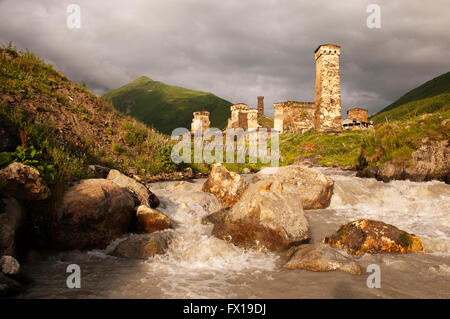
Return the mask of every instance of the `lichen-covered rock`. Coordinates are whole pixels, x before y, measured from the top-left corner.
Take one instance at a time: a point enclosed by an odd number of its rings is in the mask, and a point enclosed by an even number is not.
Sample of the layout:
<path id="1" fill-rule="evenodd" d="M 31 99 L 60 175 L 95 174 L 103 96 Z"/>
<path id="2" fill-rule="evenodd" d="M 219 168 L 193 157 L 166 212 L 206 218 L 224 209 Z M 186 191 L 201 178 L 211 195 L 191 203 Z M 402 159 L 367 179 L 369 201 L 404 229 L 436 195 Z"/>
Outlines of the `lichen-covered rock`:
<path id="1" fill-rule="evenodd" d="M 7 255 L 16 256 L 16 241 L 18 232 L 23 223 L 25 219 L 25 210 L 21 204 L 15 199 L 11 197 L 1 198 L 0 201 L 1 206 L 0 210 L 0 255 Z"/>
<path id="2" fill-rule="evenodd" d="M 276 180 L 285 183 L 295 185 L 297 194 L 302 197 L 303 205 L 303 209 L 322 209 L 329 206 L 333 191 L 334 181 L 316 169 L 298 165 L 290 165 L 285 167 L 273 168 L 264 168 L 253 177 L 253 183 L 262 180 Z"/>
<path id="3" fill-rule="evenodd" d="M 142 205 L 138 207 L 136 214 L 137 218 L 137 229 L 142 232 L 150 233 L 162 230 L 171 228 L 171 222 L 170 218 L 161 212 L 155 209 L 153 209 L 145 205 Z"/>
<path id="4" fill-rule="evenodd" d="M 135 212 L 134 200 L 132 194 L 126 189 L 119 186 L 110 180 L 102 179 L 87 179 L 69 188 L 58 202 L 52 214 L 51 234 L 51 240 L 54 247 L 62 249 L 77 249 L 104 248 L 114 239 L 118 238 L 129 230 Z"/>
<path id="5" fill-rule="evenodd" d="M 314 244 L 310 244 L 302 245 L 291 250 L 289 252 L 291 259 L 282 267 L 289 269 L 302 269 L 319 272 L 340 270 L 352 274 L 360 275 L 362 272 L 361 267 L 355 262 L 335 249 L 327 245 L 320 243 L 316 243 Z"/>
<path id="6" fill-rule="evenodd" d="M 2 192 L 17 199 L 30 201 L 37 200 L 43 200 L 49 198 L 51 194 L 51 191 L 41 176 L 38 170 L 32 167 L 16 162 L 10 164 L 5 168 L 0 171 L 0 178 L 2 181 Z"/>
<path id="7" fill-rule="evenodd" d="M 291 246 L 300 244 L 310 239 L 310 235 L 309 224 L 303 212 L 301 197 L 297 194 L 294 186 L 276 181 L 270 181 L 264 180 L 250 185 L 239 201 L 227 212 L 222 219 L 218 218 L 211 233 L 219 238 L 228 240 L 237 245 L 246 248 L 256 247 L 261 245 L 273 250 L 285 250 Z"/>
<path id="8" fill-rule="evenodd" d="M 212 168 L 207 180 L 202 187 L 202 191 L 211 193 L 215 195 L 219 200 L 223 206 L 233 206 L 239 199 L 248 187 L 248 184 L 242 176 L 236 173 L 228 171 L 223 165 L 219 164 L 213 164 Z"/>
<path id="9" fill-rule="evenodd" d="M 393 226 L 380 221 L 376 221 L 368 219 L 360 219 L 341 226 L 335 234 L 325 237 L 323 242 L 333 247 L 340 247 L 346 249 L 349 253 L 357 255 L 365 254 L 390 253 L 424 252 L 422 240 L 417 236 L 408 233 Z"/>
<path id="10" fill-rule="evenodd" d="M 166 251 L 173 235 L 169 232 L 165 231 L 166 232 L 161 232 L 149 234 L 132 235 L 118 244 L 110 254 L 110 255 L 118 257 L 125 258 L 146 259 L 154 256 L 158 254 L 164 254 Z"/>
<path id="11" fill-rule="evenodd" d="M 110 170 L 108 174 L 107 179 L 112 181 L 121 187 L 125 188 L 135 194 L 139 201 L 141 205 L 146 205 L 152 207 L 150 208 L 155 208 L 159 206 L 160 202 L 156 195 L 151 192 L 145 185 L 123 174 L 117 170 Z"/>
<path id="12" fill-rule="evenodd" d="M 4 256 L 0 257 L 0 271 L 5 274 L 8 275 L 15 275 L 19 274 L 20 270 L 20 265 L 19 263 L 14 257 L 10 256 Z"/>

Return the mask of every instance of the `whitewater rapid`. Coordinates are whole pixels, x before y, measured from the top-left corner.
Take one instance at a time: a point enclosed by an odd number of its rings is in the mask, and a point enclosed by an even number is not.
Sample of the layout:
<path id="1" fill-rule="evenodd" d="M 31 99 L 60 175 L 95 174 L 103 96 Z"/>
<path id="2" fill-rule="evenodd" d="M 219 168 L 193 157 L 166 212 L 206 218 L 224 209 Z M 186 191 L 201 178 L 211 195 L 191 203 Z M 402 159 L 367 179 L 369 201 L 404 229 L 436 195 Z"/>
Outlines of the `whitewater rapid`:
<path id="1" fill-rule="evenodd" d="M 201 224 L 201 218 L 221 208 L 218 202 L 210 193 L 206 195 L 200 191 L 204 180 L 180 182 L 159 182 L 148 185 L 161 201 L 159 209 L 172 219 L 174 227 L 174 239 L 165 255 L 156 256 L 147 260 L 129 260 L 112 257 L 107 254 L 124 238 L 114 241 L 106 250 L 79 251 L 51 254 L 42 264 L 25 267 L 35 281 L 28 292 L 20 296 L 30 298 L 185 298 L 379 298 L 450 298 L 450 186 L 436 181 L 421 183 L 406 181 L 379 182 L 374 179 L 355 178 L 354 173 L 320 169 L 336 181 L 329 209 L 306 211 L 312 230 L 312 242 L 318 242 L 326 235 L 333 233 L 344 223 L 361 218 L 369 218 L 384 221 L 423 238 L 426 254 L 386 255 L 364 255 L 357 260 L 363 268 L 372 263 L 379 264 L 382 270 L 382 287 L 378 289 L 369 289 L 366 284 L 367 274 L 356 276 L 341 272 L 316 273 L 303 270 L 289 270 L 280 268 L 286 260 L 283 255 L 263 250 L 244 250 L 210 235 L 213 226 Z M 71 263 L 78 263 L 82 270 L 82 288 L 75 291 L 67 289 L 65 267 Z"/>

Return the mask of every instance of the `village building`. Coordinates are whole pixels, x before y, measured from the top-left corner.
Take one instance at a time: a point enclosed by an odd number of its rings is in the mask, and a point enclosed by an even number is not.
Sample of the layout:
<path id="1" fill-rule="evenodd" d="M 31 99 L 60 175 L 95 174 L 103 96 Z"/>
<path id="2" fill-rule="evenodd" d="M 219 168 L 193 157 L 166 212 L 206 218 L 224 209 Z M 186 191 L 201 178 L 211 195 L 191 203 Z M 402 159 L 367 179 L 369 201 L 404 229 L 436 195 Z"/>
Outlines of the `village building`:
<path id="1" fill-rule="evenodd" d="M 202 110 L 203 111 L 199 111 L 193 112 L 193 117 L 191 125 L 191 134 L 203 134 L 206 130 L 210 128 L 210 122 L 209 117 L 210 113 L 208 111 Z"/>
<path id="2" fill-rule="evenodd" d="M 360 130 L 370 128 L 373 126 L 373 121 L 368 122 L 368 118 L 367 115 L 368 111 L 366 109 L 360 108 L 352 108 L 347 111 L 347 118 L 342 121 L 342 129 L 347 130 Z"/>

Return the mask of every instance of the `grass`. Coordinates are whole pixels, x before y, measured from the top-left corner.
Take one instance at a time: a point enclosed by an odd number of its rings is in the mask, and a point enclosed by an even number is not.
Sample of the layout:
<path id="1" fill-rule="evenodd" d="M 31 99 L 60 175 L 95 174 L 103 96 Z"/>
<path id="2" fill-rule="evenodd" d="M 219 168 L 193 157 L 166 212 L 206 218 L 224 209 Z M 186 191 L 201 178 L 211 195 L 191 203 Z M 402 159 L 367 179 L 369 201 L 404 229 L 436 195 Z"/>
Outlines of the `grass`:
<path id="1" fill-rule="evenodd" d="M 86 167 L 91 164 L 100 164 L 126 172 L 131 168 L 137 168 L 141 174 L 156 174 L 164 172 L 172 172 L 181 169 L 185 166 L 174 165 L 170 160 L 170 151 L 173 145 L 168 136 L 161 134 L 130 116 L 126 116 L 114 109 L 111 104 L 95 96 L 84 86 L 71 82 L 64 76 L 30 52 L 21 52 L 9 45 L 0 48 L 0 94 L 0 116 L 13 126 L 19 132 L 28 132 L 28 144 L 42 153 L 41 161 L 45 164 L 51 164 L 56 168 L 55 185 L 67 185 L 71 180 L 88 177 Z M 67 123 L 51 120 L 47 114 L 63 114 L 67 115 L 62 117 Z M 67 133 L 62 134 L 62 130 L 67 130 L 73 135 L 72 140 L 68 140 Z M 75 131 L 74 122 L 83 124 L 79 130 Z M 15 102 L 2 102 L 2 97 L 9 101 L 8 96 Z M 55 87 L 64 89 L 61 94 Z"/>
<path id="2" fill-rule="evenodd" d="M 298 160 L 308 157 L 314 157 L 320 165 L 331 166 L 338 164 L 344 166 L 356 167 L 361 151 L 361 146 L 364 140 L 369 138 L 371 131 L 354 131 L 348 130 L 338 134 L 320 134 L 312 130 L 304 133 L 288 133 L 280 135 L 280 151 L 282 155 L 282 159 L 283 165 L 291 164 Z"/>
<path id="3" fill-rule="evenodd" d="M 424 114 L 401 121 L 392 121 L 376 125 L 375 131 L 366 138 L 362 145 L 362 156 L 360 166 L 361 168 L 378 166 L 389 161 L 408 167 L 411 163 L 412 158 L 411 154 L 420 147 L 425 139 L 438 141 L 445 140 L 450 138 L 450 110 L 443 112 L 437 112 L 429 114 Z"/>
<path id="4" fill-rule="evenodd" d="M 370 118 L 376 123 L 380 123 L 388 121 L 399 120 L 406 120 L 411 119 L 419 115 L 424 114 L 438 112 L 445 112 L 449 110 L 450 102 L 450 93 L 444 93 L 436 96 L 408 102 L 388 111 L 378 113 Z"/>
<path id="5" fill-rule="evenodd" d="M 171 134 L 172 130 L 178 127 L 190 128 L 192 117 L 192 112 L 205 109 L 210 112 L 211 127 L 224 128 L 227 123 L 227 119 L 230 115 L 230 108 L 231 103 L 210 93 L 186 89 L 181 87 L 169 85 L 141 76 L 130 83 L 109 92 L 103 95 L 104 99 L 110 101 L 120 111 L 142 121 L 148 125 L 165 134 Z"/>
<path id="6" fill-rule="evenodd" d="M 386 120 L 406 120 L 415 116 L 422 114 L 448 110 L 450 95 L 450 72 L 447 72 L 408 92 L 391 104 L 387 106 L 378 113 L 370 118 L 372 120 L 376 123 L 380 123 Z"/>

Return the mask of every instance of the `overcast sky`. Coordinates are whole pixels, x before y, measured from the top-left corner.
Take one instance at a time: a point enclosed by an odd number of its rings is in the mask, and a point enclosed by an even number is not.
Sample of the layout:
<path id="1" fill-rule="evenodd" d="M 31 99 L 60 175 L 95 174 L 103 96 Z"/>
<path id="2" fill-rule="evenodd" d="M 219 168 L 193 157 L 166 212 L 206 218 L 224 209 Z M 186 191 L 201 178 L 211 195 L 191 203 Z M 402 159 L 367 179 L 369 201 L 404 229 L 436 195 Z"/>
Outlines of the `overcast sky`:
<path id="1" fill-rule="evenodd" d="M 234 103 L 242 102 L 256 107 L 256 95 L 265 95 L 266 113 L 273 113 L 273 102 L 290 100 L 314 101 L 315 66 L 314 51 L 321 42 L 341 45 L 341 82 L 343 111 L 351 107 L 366 107 L 372 114 L 395 100 L 407 91 L 434 77 L 450 70 L 450 0 L 371 1 L 357 0 L 348 1 L 252 0 L 174 0 L 126 1 L 42 0 L 36 1 L 0 0 L 0 42 L 12 41 L 19 49 L 27 48 L 52 64 L 74 81 L 83 81 L 98 94 L 121 86 L 141 75 L 170 84 L 211 92 Z M 67 5 L 77 3 L 81 9 L 81 29 L 69 29 L 66 25 Z M 367 5 L 377 3 L 381 9 L 381 29 L 371 29 L 366 26 Z"/>

